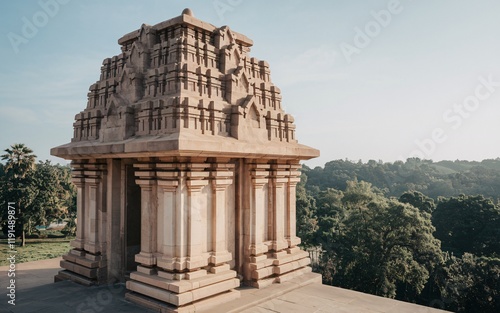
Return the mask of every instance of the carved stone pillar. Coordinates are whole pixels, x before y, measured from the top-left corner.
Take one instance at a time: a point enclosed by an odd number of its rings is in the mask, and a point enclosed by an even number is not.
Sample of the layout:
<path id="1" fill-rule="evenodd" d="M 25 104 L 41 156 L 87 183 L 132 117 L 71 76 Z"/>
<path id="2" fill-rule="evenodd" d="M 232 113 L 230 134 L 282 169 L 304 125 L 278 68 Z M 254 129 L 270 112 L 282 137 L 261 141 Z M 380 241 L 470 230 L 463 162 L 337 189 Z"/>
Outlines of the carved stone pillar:
<path id="1" fill-rule="evenodd" d="M 85 204 L 85 180 L 83 172 L 83 165 L 80 163 L 72 162 L 72 181 L 75 185 L 77 189 L 77 217 L 76 238 L 71 242 L 71 246 L 79 250 L 83 250 L 85 238 L 84 237 L 85 220 L 84 216 Z"/>
<path id="2" fill-rule="evenodd" d="M 251 183 L 250 200 L 251 218 L 250 237 L 251 241 L 248 266 L 249 272 L 245 278 L 247 284 L 258 288 L 262 288 L 273 283 L 280 283 L 297 276 L 311 271 L 308 253 L 296 246 L 300 241 L 295 235 L 295 186 L 298 180 L 297 164 L 280 164 L 275 161 L 270 161 L 270 164 L 253 164 L 250 168 Z M 264 191 L 268 189 L 267 196 Z"/>
<path id="3" fill-rule="evenodd" d="M 129 293 L 125 296 L 133 302 L 146 303 L 152 308 L 161 310 L 173 308 L 168 305 L 196 308 L 194 307 L 210 301 L 210 297 L 217 295 L 219 301 L 227 301 L 239 297 L 239 292 L 233 290 L 240 284 L 235 271 L 230 269 L 228 264 L 211 264 L 212 258 L 228 261 L 232 260 L 230 254 L 222 249 L 223 240 L 220 244 L 221 251 L 219 255 L 212 250 L 210 236 L 215 232 L 208 215 L 217 210 L 214 206 L 214 201 L 225 207 L 218 210 L 222 212 L 226 207 L 222 200 L 218 202 L 214 197 L 213 188 L 209 185 L 211 181 L 210 163 L 207 163 L 203 161 L 189 162 L 160 162 L 153 165 L 147 164 L 135 164 L 140 170 L 135 173 L 141 178 L 136 181 L 141 186 L 142 216 L 141 253 L 136 256 L 136 260 L 141 263 L 136 272 L 132 272 L 126 284 Z M 147 296 L 166 303 L 162 304 L 147 301 Z M 226 181 L 215 179 L 220 190 Z M 226 233 L 220 229 L 218 235 Z M 158 195 L 154 192 L 157 185 Z M 227 172 L 224 177 L 231 176 Z"/>
<path id="4" fill-rule="evenodd" d="M 296 187 L 300 180 L 300 172 L 299 170 L 301 166 L 300 164 L 291 164 L 289 173 L 287 176 L 288 180 L 287 189 L 287 195 L 288 197 L 287 206 L 286 223 L 285 236 L 288 242 L 288 247 L 292 248 L 300 244 L 302 240 L 296 236 Z"/>
<path id="5" fill-rule="evenodd" d="M 186 186 L 187 186 L 188 231 L 187 250 L 188 257 L 186 267 L 190 271 L 194 270 L 208 265 L 208 255 L 206 249 L 206 238 L 208 222 L 207 218 L 208 204 L 209 206 L 207 195 L 201 193 L 202 188 L 208 185 L 208 180 L 209 172 L 205 171 L 209 164 L 197 163 L 192 163 L 188 165 Z"/>
<path id="6" fill-rule="evenodd" d="M 177 246 L 177 228 L 183 227 L 177 221 L 178 209 L 181 205 L 180 200 L 179 173 L 175 168 L 174 164 L 157 164 L 158 168 L 166 171 L 157 171 L 158 181 L 158 195 L 159 199 L 158 216 L 158 223 L 163 226 L 158 228 L 158 249 L 162 252 L 162 257 L 157 260 L 157 266 L 170 271 L 174 271 L 178 255 L 176 250 Z"/>
<path id="7" fill-rule="evenodd" d="M 228 244 L 226 240 L 228 224 L 226 208 L 227 204 L 227 190 L 229 186 L 233 184 L 234 170 L 234 164 L 222 163 L 223 164 L 217 163 L 211 168 L 212 190 L 212 218 L 210 222 L 212 223 L 212 241 L 212 251 L 210 259 L 210 264 L 217 265 L 228 262 L 232 260 L 232 255 L 228 250 Z"/>
<path id="8" fill-rule="evenodd" d="M 272 217 L 272 229 L 270 230 L 271 234 L 271 240 L 272 240 L 270 249 L 276 252 L 284 249 L 288 247 L 288 243 L 285 238 L 285 214 L 288 208 L 289 197 L 287 196 L 286 183 L 288 183 L 288 178 L 285 176 L 289 173 L 285 171 L 290 166 L 274 164 L 271 166 L 270 187 L 270 193 L 272 197 L 269 215 Z"/>
<path id="9" fill-rule="evenodd" d="M 267 217 L 268 219 L 268 199 L 269 195 L 266 191 L 268 182 L 268 170 L 270 166 L 266 164 L 253 164 L 250 169 L 251 173 L 250 200 L 250 248 L 250 255 L 257 256 L 267 252 L 269 247 L 265 243 L 268 238 Z"/>
<path id="10" fill-rule="evenodd" d="M 68 254 L 64 255 L 60 265 L 65 269 L 55 276 L 55 281 L 69 279 L 87 285 L 106 283 L 106 241 L 105 237 L 106 221 L 106 203 L 105 199 L 106 189 L 105 181 L 106 173 L 106 164 L 100 161 L 82 161 L 73 164 L 72 181 L 77 185 L 77 235 L 75 240 L 71 244 L 75 249 L 71 250 Z"/>
<path id="11" fill-rule="evenodd" d="M 89 252 L 94 254 L 101 253 L 99 227 L 102 221 L 99 212 L 102 208 L 100 205 L 102 195 L 100 190 L 101 178 L 101 174 L 97 168 L 92 167 L 85 171 L 86 178 L 85 179 L 85 183 L 87 187 L 88 197 L 87 207 L 88 215 L 87 222 L 85 225 L 86 235 L 85 233 L 86 241 L 85 239 L 84 249 Z"/>
<path id="12" fill-rule="evenodd" d="M 136 177 L 137 175 L 136 183 L 140 186 L 141 190 L 141 248 L 140 253 L 135 256 L 135 260 L 143 266 L 150 267 L 156 265 L 156 258 L 154 254 L 156 251 L 156 242 L 157 234 L 156 221 L 157 223 L 156 214 L 157 205 L 156 188 L 155 171 L 152 164 L 144 164 L 140 163 L 133 166 L 136 168 Z"/>

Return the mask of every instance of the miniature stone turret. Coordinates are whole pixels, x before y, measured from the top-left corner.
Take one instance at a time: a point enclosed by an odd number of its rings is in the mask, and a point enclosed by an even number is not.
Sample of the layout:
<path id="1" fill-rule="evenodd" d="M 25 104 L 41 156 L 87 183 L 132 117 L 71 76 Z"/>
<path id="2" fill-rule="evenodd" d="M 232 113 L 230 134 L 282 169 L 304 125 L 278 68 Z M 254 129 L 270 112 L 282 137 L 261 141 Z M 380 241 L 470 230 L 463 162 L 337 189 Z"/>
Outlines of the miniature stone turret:
<path id="1" fill-rule="evenodd" d="M 259 288 L 291 278 L 310 271 L 308 254 L 299 249 L 295 226 L 295 187 L 300 178 L 299 161 L 319 156 L 319 151 L 297 143 L 293 117 L 283 111 L 280 89 L 271 82 L 269 63 L 249 56 L 252 40 L 226 26 L 219 28 L 195 18 L 191 10 L 186 9 L 181 16 L 151 26 L 147 25 L 118 39 L 122 53 L 104 60 L 99 81 L 89 88 L 87 107 L 75 117 L 74 134 L 70 143 L 52 149 L 52 154 L 72 161 L 73 179 L 78 191 L 78 218 L 77 237 L 61 264 L 64 269 L 55 279 L 71 279 L 86 284 L 98 284 L 121 280 L 130 272 L 128 299 L 156 308 L 163 304 L 182 308 L 232 299 L 239 295 L 235 289 L 241 282 Z"/>

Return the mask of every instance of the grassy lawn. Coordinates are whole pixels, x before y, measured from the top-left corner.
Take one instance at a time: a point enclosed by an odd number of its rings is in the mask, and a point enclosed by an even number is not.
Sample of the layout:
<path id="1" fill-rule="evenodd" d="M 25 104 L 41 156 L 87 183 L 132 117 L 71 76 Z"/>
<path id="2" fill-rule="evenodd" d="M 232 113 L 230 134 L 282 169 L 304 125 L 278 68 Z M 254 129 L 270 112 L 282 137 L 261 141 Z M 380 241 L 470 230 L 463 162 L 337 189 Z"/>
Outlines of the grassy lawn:
<path id="1" fill-rule="evenodd" d="M 16 242 L 15 251 L 17 251 L 16 256 L 16 264 L 33 261 L 53 258 L 61 256 L 70 250 L 70 241 L 74 238 L 46 238 L 42 239 L 26 239 L 26 247 L 19 247 L 19 242 L 17 239 Z M 11 251 L 7 243 L 7 239 L 0 239 L 0 266 L 8 265 L 7 259 L 10 255 Z"/>

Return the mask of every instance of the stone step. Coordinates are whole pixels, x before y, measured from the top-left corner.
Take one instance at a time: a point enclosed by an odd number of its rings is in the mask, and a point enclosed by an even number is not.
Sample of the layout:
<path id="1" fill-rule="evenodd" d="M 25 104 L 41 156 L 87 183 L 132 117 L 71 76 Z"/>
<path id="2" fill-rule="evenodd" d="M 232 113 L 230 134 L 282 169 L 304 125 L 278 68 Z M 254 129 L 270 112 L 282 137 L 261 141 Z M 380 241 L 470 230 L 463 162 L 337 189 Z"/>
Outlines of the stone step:
<path id="1" fill-rule="evenodd" d="M 290 254 L 288 254 L 280 258 L 278 258 L 273 261 L 273 265 L 279 266 L 280 265 L 288 263 L 302 259 L 307 258 L 309 258 L 309 253 L 305 251 L 299 250 L 300 251 Z"/>
<path id="2" fill-rule="evenodd" d="M 169 312 L 184 313 L 191 313 L 213 309 L 225 303 L 238 299 L 240 296 L 240 292 L 236 290 L 230 290 L 226 292 L 215 296 L 200 300 L 194 303 L 179 307 L 166 303 L 144 295 L 133 292 L 129 292 L 125 294 L 125 299 L 149 309 L 155 312 L 160 312 L 165 313 Z"/>
<path id="3" fill-rule="evenodd" d="M 65 260 L 61 260 L 60 262 L 60 266 L 65 269 L 67 270 L 91 279 L 98 279 L 99 275 L 106 269 L 104 268 L 90 268 L 71 262 Z"/>
<path id="4" fill-rule="evenodd" d="M 257 280 L 263 279 L 275 275 L 280 275 L 294 270 L 308 265 L 310 264 L 309 254 L 305 251 L 299 250 L 300 251 L 290 254 L 279 254 L 277 259 L 270 258 L 254 263 L 250 264 L 250 268 L 252 271 L 251 278 Z"/>
<path id="5" fill-rule="evenodd" d="M 94 280 L 92 280 L 88 278 L 71 272 L 66 270 L 61 270 L 54 278 L 54 282 L 65 281 L 69 280 L 88 287 L 89 286 L 95 285 L 98 283 Z"/>
<path id="6" fill-rule="evenodd" d="M 173 292 L 162 289 L 133 280 L 126 282 L 127 289 L 174 305 L 179 306 L 185 305 L 205 298 L 229 291 L 239 286 L 240 284 L 239 280 L 235 278 L 214 284 L 178 294 Z"/>
<path id="7" fill-rule="evenodd" d="M 62 256 L 64 260 L 84 266 L 88 268 L 95 268 L 104 267 L 107 265 L 105 261 L 96 260 L 96 261 L 89 260 L 86 256 L 79 256 L 72 254 L 67 254 Z"/>
<path id="8" fill-rule="evenodd" d="M 275 266 L 273 269 L 273 273 L 277 275 L 281 275 L 288 272 L 292 271 L 296 269 L 301 268 L 310 264 L 310 262 L 311 262 L 309 258 L 304 258 L 299 260 L 284 264 L 279 266 Z"/>
<path id="9" fill-rule="evenodd" d="M 312 272 L 312 268 L 307 266 L 302 268 L 301 268 L 281 275 L 277 277 L 276 278 L 276 283 L 280 283 L 280 284 L 291 280 L 295 278 L 303 275 Z M 321 284 L 322 280 L 320 275 L 316 278 L 316 282 Z"/>
<path id="10" fill-rule="evenodd" d="M 249 265 L 249 269 L 253 271 L 256 270 L 257 270 L 271 266 L 272 266 L 275 259 L 271 258 L 267 258 L 254 263 L 250 263 Z"/>

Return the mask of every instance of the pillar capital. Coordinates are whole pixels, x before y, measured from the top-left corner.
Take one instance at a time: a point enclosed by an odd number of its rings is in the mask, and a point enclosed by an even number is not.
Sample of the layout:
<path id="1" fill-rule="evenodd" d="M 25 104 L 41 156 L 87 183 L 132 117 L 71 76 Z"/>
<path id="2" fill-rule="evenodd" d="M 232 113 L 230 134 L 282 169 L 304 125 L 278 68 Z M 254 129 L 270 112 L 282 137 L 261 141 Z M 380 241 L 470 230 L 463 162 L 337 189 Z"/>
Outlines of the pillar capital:
<path id="1" fill-rule="evenodd" d="M 202 188 L 208 185 L 209 182 L 208 179 L 210 177 L 210 173 L 207 169 L 209 168 L 209 164 L 205 163 L 186 163 L 186 169 L 184 172 L 185 177 L 187 178 L 186 185 L 189 191 L 196 192 L 201 191 Z"/>
<path id="2" fill-rule="evenodd" d="M 250 164 L 250 170 L 251 182 L 254 188 L 259 188 L 264 186 L 268 182 L 270 165 L 266 164 Z"/>
<path id="3" fill-rule="evenodd" d="M 83 177 L 72 177 L 71 180 L 74 185 L 78 188 L 83 188 L 85 184 L 85 178 Z"/>
<path id="4" fill-rule="evenodd" d="M 85 183 L 91 185 L 89 186 L 95 187 L 101 183 L 101 178 L 99 177 L 86 177 L 85 179 Z"/>
<path id="5" fill-rule="evenodd" d="M 137 185 L 139 185 L 141 188 L 141 190 L 151 190 L 156 183 L 156 181 L 155 180 L 147 179 L 136 179 L 135 181 Z"/>
<path id="6" fill-rule="evenodd" d="M 85 172 L 89 171 L 90 172 L 97 172 L 106 170 L 106 163 L 102 161 L 94 161 L 96 162 L 91 162 L 82 164 L 84 169 L 85 169 Z"/>
<path id="7" fill-rule="evenodd" d="M 174 191 L 178 188 L 179 184 L 180 183 L 176 180 L 159 180 L 157 181 L 158 187 L 159 187 L 165 191 L 169 191 L 170 192 Z"/>

